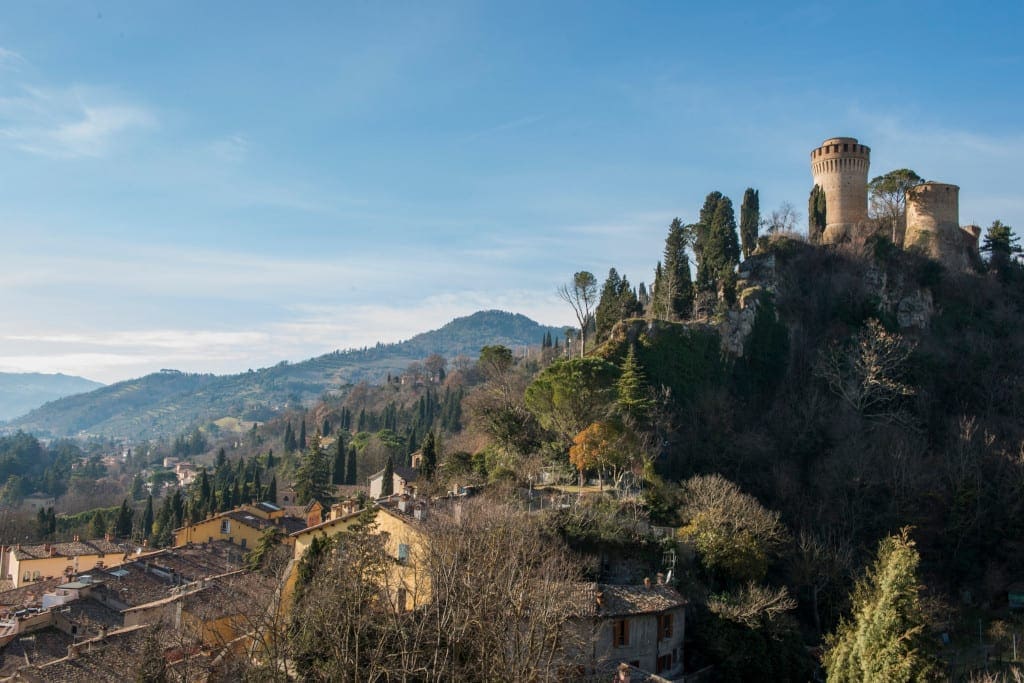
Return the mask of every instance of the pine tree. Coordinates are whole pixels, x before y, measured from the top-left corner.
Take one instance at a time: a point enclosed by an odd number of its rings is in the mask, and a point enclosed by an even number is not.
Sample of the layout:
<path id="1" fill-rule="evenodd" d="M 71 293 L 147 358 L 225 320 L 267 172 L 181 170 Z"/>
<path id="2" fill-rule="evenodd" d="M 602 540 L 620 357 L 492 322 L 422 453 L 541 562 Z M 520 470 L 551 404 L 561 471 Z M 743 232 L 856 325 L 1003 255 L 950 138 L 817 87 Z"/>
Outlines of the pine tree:
<path id="1" fill-rule="evenodd" d="M 622 365 L 620 376 L 616 384 L 617 395 L 616 404 L 619 410 L 635 422 L 642 421 L 652 405 L 652 401 L 645 396 L 645 379 L 635 355 L 635 345 L 631 344 Z"/>
<path id="2" fill-rule="evenodd" d="M 602 290 L 600 300 L 594 314 L 597 339 L 600 340 L 608 337 L 614 325 L 620 321 L 636 315 L 639 310 L 639 304 L 628 280 L 624 275 L 620 277 L 615 268 L 611 268 Z"/>
<path id="3" fill-rule="evenodd" d="M 90 531 L 93 538 L 103 537 L 107 532 L 107 522 L 104 514 L 102 510 L 96 510 L 91 520 Z"/>
<path id="4" fill-rule="evenodd" d="M 855 587 L 852 597 L 852 621 L 842 620 L 834 633 L 827 638 L 828 649 L 824 657 L 828 681 L 836 683 L 895 683 L 928 680 L 937 674 L 934 661 L 928 654 L 929 644 L 919 595 L 920 587 L 916 573 L 920 558 L 914 543 L 909 537 L 909 529 L 905 528 L 898 534 L 881 540 L 875 562 Z"/>
<path id="5" fill-rule="evenodd" d="M 131 535 L 133 518 L 132 510 L 128 504 L 127 499 L 124 499 L 120 508 L 114 524 L 114 535 L 120 538 L 127 538 Z"/>
<path id="6" fill-rule="evenodd" d="M 349 485 L 357 485 L 357 450 L 355 445 L 351 445 L 348 450 L 346 465 L 345 483 Z"/>
<path id="7" fill-rule="evenodd" d="M 319 439 L 314 436 L 305 456 L 296 473 L 295 489 L 297 498 L 300 503 L 306 503 L 315 500 L 325 504 L 329 501 L 330 471 L 330 463 L 326 455 L 320 447 Z"/>
<path id="8" fill-rule="evenodd" d="M 656 300 L 654 308 L 655 317 L 668 320 L 683 320 L 690 316 L 693 298 L 693 290 L 689 260 L 687 249 L 693 240 L 694 230 L 693 226 L 684 226 L 679 218 L 675 218 L 670 225 L 664 248 L 664 261 L 656 275 L 659 279 L 659 284 L 654 296 Z"/>
<path id="9" fill-rule="evenodd" d="M 756 247 L 758 228 L 760 223 L 759 196 L 758 191 L 752 188 L 747 188 L 742 201 L 740 215 L 740 233 L 743 258 L 748 258 L 754 251 Z"/>
<path id="10" fill-rule="evenodd" d="M 421 476 L 428 480 L 432 479 L 437 467 L 437 461 L 436 438 L 432 430 L 427 432 L 427 434 L 422 444 L 422 458 L 419 470 Z"/>
<path id="11" fill-rule="evenodd" d="M 393 480 L 394 468 L 394 464 L 391 457 L 389 456 L 386 462 L 383 474 L 381 496 L 386 497 L 393 495 L 394 491 L 394 484 Z"/>
<path id="12" fill-rule="evenodd" d="M 708 195 L 701 211 L 701 221 L 695 228 L 696 239 L 693 250 L 698 254 L 697 286 L 700 291 L 716 292 L 720 282 L 729 280 L 739 262 L 740 251 L 733 206 L 730 199 L 718 192 L 713 192 Z"/>

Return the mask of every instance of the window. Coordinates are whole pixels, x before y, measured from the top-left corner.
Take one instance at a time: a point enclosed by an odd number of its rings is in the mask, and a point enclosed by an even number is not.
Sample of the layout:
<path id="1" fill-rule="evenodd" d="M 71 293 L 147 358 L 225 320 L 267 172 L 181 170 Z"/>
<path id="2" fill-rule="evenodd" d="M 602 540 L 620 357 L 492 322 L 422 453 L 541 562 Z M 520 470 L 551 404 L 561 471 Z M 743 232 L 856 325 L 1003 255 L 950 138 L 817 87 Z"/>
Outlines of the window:
<path id="1" fill-rule="evenodd" d="M 247 545 L 247 540 L 246 538 L 242 538 L 240 542 L 240 547 L 244 549 Z"/>
<path id="2" fill-rule="evenodd" d="M 410 548 L 408 544 L 400 543 L 398 546 L 397 556 L 398 562 L 403 564 L 408 562 L 409 556 Z"/>
<path id="3" fill-rule="evenodd" d="M 30 573 L 27 569 L 24 573 L 23 578 L 23 582 L 27 582 L 31 580 L 31 575 Z"/>
<path id="4" fill-rule="evenodd" d="M 629 619 L 618 619 L 613 622 L 613 646 L 618 647 L 624 647 L 629 645 Z"/>
<path id="5" fill-rule="evenodd" d="M 658 657 L 656 664 L 656 673 L 661 673 L 670 670 L 672 667 L 672 662 L 673 658 L 672 654 L 667 654 Z"/>
<path id="6" fill-rule="evenodd" d="M 229 534 L 231 531 L 231 522 L 227 519 L 221 520 L 220 531 L 221 534 Z"/>
<path id="7" fill-rule="evenodd" d="M 38 571 L 33 571 L 32 578 L 33 581 L 39 581 L 41 577 L 40 571 L 36 570 Z"/>
<path id="8" fill-rule="evenodd" d="M 662 640 L 671 638 L 673 634 L 673 614 L 663 614 L 658 616 L 658 639 Z"/>

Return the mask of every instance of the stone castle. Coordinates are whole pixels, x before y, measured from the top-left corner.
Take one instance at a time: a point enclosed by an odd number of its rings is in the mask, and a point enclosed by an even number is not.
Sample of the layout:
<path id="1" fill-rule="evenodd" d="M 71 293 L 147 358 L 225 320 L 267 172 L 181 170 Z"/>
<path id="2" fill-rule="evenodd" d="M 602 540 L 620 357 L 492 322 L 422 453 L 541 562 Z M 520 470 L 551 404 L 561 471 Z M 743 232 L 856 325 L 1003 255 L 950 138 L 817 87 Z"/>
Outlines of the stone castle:
<path id="1" fill-rule="evenodd" d="M 829 138 L 811 152 L 811 167 L 814 182 L 825 194 L 825 213 L 823 229 L 817 239 L 822 244 L 838 244 L 849 240 L 855 235 L 874 231 L 876 227 L 868 216 L 868 175 L 870 160 L 870 148 L 849 137 Z M 978 243 L 981 230 L 977 225 L 959 226 L 958 185 L 925 181 L 911 188 L 906 194 L 906 228 L 897 238 L 900 247 L 919 250 L 952 269 L 969 270 L 978 259 Z"/>

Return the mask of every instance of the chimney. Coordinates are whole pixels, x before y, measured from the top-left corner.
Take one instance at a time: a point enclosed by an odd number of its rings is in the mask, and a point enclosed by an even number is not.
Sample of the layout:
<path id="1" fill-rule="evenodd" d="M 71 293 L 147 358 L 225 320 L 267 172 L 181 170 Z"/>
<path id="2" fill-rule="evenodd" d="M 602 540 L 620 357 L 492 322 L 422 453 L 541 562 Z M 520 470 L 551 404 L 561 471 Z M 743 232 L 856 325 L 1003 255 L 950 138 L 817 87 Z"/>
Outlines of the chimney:
<path id="1" fill-rule="evenodd" d="M 397 506 L 399 511 L 405 513 L 408 509 L 408 497 L 403 495 L 399 500 Z"/>
<path id="2" fill-rule="evenodd" d="M 604 605 L 604 600 L 603 602 L 604 595 L 603 591 L 598 590 L 595 594 L 596 605 L 600 610 Z"/>
<path id="3" fill-rule="evenodd" d="M 665 577 L 664 573 L 658 572 L 656 575 L 656 581 L 657 585 L 664 585 L 665 581 Z"/>
<path id="4" fill-rule="evenodd" d="M 111 542 L 112 540 L 112 536 L 110 533 L 106 533 L 104 536 L 105 541 L 107 542 Z"/>
<path id="5" fill-rule="evenodd" d="M 77 543 L 78 542 L 80 542 L 80 536 L 76 534 L 76 535 L 73 536 L 73 541 Z"/>
<path id="6" fill-rule="evenodd" d="M 427 518 L 427 509 L 425 504 L 420 504 L 415 507 L 414 513 L 414 518 L 417 520 L 422 521 Z"/>
<path id="7" fill-rule="evenodd" d="M 649 577 L 645 577 L 644 580 L 644 587 L 649 590 L 651 587 L 651 580 Z"/>

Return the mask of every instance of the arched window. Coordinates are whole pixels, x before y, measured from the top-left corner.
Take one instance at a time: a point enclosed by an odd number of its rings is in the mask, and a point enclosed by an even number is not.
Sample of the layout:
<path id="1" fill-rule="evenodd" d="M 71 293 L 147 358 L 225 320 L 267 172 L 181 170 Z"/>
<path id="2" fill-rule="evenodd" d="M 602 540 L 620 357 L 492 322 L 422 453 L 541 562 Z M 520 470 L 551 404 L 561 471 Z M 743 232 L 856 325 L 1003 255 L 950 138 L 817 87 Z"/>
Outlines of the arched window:
<path id="1" fill-rule="evenodd" d="M 29 571 L 27 569 L 24 573 L 23 578 L 23 582 L 27 582 L 31 580 L 31 576 Z"/>
<path id="2" fill-rule="evenodd" d="M 33 581 L 37 581 L 40 580 L 41 576 L 40 571 L 37 570 L 33 572 L 32 579 Z"/>

